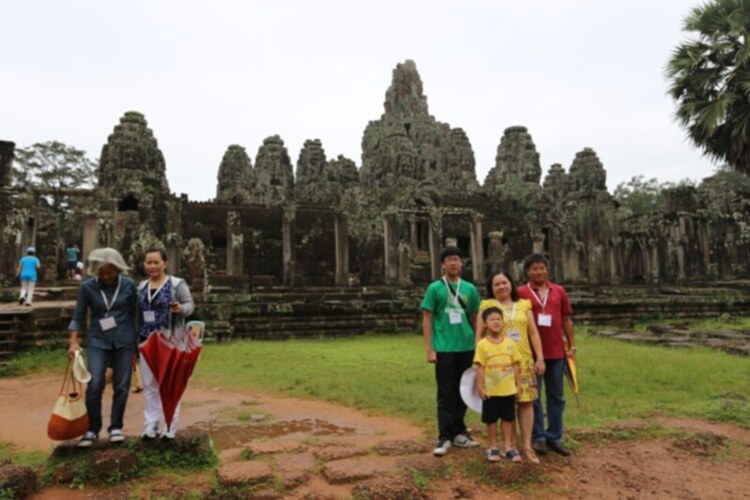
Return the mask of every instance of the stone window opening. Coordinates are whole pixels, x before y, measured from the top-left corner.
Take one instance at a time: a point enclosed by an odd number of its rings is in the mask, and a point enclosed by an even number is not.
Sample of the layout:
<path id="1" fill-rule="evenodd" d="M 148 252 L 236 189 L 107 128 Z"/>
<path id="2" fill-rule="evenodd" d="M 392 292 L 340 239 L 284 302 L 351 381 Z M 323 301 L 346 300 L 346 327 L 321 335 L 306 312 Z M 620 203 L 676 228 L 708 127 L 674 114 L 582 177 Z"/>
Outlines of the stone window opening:
<path id="1" fill-rule="evenodd" d="M 417 250 L 428 251 L 429 249 L 429 227 L 427 222 L 417 222 Z"/>
<path id="2" fill-rule="evenodd" d="M 410 133 L 411 124 L 409 123 L 404 123 L 404 127 L 406 135 L 409 137 Z"/>
<path id="3" fill-rule="evenodd" d="M 131 211 L 138 211 L 139 201 L 134 195 L 130 194 L 124 198 L 119 202 L 118 207 L 118 211 L 124 212 Z"/>

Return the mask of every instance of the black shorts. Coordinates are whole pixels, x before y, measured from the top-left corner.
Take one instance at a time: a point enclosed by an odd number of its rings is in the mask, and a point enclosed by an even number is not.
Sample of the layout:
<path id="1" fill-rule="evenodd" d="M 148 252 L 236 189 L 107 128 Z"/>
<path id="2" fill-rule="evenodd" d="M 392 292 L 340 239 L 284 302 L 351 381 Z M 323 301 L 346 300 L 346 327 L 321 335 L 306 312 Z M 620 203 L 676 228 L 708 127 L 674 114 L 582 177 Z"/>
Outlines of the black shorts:
<path id="1" fill-rule="evenodd" d="M 509 396 L 492 396 L 483 401 L 481 419 L 483 423 L 488 424 L 495 423 L 499 420 L 510 422 L 515 422 L 515 395 L 511 395 Z"/>
<path id="2" fill-rule="evenodd" d="M 75 271 L 77 267 L 77 261 L 68 261 L 67 265 L 67 269 L 70 271 Z"/>

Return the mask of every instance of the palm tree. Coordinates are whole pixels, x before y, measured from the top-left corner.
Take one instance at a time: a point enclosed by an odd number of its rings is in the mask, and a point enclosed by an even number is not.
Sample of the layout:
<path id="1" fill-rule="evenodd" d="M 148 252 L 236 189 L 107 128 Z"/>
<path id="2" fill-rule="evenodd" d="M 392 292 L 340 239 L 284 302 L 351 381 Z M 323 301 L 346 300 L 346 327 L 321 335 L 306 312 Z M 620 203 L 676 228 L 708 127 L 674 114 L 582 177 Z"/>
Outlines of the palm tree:
<path id="1" fill-rule="evenodd" d="M 695 34 L 694 38 L 676 47 L 666 67 L 666 74 L 670 82 L 669 93 L 677 103 L 676 119 L 685 127 L 692 142 L 715 160 L 724 161 L 737 170 L 750 174 L 750 40 L 748 33 L 750 26 L 750 0 L 713 0 L 694 8 L 684 22 L 683 31 Z"/>

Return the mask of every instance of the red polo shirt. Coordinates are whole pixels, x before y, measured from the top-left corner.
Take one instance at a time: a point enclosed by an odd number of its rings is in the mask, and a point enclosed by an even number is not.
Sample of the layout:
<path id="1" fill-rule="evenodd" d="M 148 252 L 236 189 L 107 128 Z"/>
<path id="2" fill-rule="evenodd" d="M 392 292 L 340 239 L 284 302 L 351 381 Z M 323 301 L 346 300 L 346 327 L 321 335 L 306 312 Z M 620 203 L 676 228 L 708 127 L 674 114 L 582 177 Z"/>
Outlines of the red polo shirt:
<path id="1" fill-rule="evenodd" d="M 534 319 L 541 338 L 544 358 L 552 360 L 565 358 L 565 353 L 563 341 L 563 316 L 571 316 L 573 312 L 567 293 L 563 287 L 548 281 L 547 285 L 548 291 L 546 303 L 542 307 L 543 298 L 539 295 L 538 290 L 531 282 L 518 288 L 520 297 L 531 301 Z M 551 315 L 551 327 L 539 326 L 538 317 L 539 313 Z"/>

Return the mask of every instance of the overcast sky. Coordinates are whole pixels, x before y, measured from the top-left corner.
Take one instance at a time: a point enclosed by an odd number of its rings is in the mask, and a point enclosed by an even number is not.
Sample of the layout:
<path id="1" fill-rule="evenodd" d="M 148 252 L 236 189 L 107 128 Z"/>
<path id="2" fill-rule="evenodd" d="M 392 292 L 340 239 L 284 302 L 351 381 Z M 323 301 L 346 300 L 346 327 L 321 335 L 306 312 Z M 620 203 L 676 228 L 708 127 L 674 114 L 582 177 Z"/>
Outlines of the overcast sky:
<path id="1" fill-rule="evenodd" d="M 280 134 L 295 165 L 304 139 L 320 138 L 328 158 L 343 154 L 361 165 L 361 138 L 368 121 L 381 117 L 385 92 L 396 64 L 410 58 L 416 62 L 432 116 L 466 131 L 474 149 L 480 183 L 492 166 L 503 129 L 517 124 L 528 127 L 541 158 L 544 175 L 554 162 L 568 169 L 576 153 L 587 146 L 596 150 L 607 171 L 609 190 L 639 174 L 662 181 L 699 180 L 713 173 L 716 166 L 686 141 L 683 129 L 673 120 L 674 104 L 668 96 L 664 68 L 673 48 L 689 36 L 681 31 L 682 21 L 699 0 L 667 0 L 307 1 L 178 1 L 29 0 L 3 3 L 0 33 L 0 139 L 13 141 L 20 147 L 55 139 L 84 150 L 95 160 L 120 117 L 129 109 L 144 113 L 165 157 L 170 188 L 175 193 L 187 193 L 192 200 L 213 199 L 221 156 L 230 144 L 244 145 L 253 161 L 265 136 Z"/>

